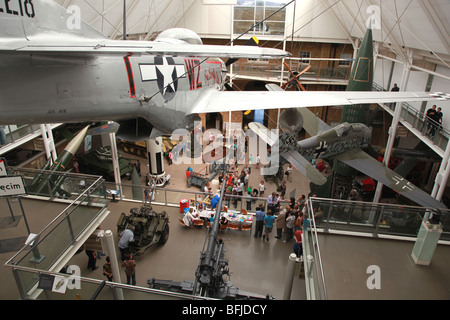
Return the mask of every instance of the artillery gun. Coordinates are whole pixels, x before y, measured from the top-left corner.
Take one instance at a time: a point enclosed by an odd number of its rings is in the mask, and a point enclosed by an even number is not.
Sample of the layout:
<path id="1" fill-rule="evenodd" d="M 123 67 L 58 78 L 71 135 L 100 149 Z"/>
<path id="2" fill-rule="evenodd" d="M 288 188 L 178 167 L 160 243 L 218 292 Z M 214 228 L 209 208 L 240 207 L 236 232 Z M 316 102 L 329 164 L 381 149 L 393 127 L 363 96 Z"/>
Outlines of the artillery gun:
<path id="1" fill-rule="evenodd" d="M 134 208 L 130 209 L 130 215 L 126 215 L 125 213 L 121 213 L 117 223 L 117 229 L 119 234 L 131 225 L 135 227 L 134 236 L 135 241 L 129 244 L 130 251 L 132 255 L 137 256 L 143 254 L 146 249 L 154 245 L 163 245 L 167 242 L 169 235 L 169 220 L 168 215 L 164 210 L 160 213 L 155 212 L 150 204 L 145 204 L 138 208 Z"/>
<path id="2" fill-rule="evenodd" d="M 147 282 L 150 288 L 175 292 L 179 292 L 194 295 L 219 299 L 238 300 L 244 300 L 249 299 L 253 300 L 264 299 L 272 299 L 271 295 L 261 295 L 240 290 L 232 285 L 231 281 L 226 281 L 225 276 L 229 276 L 228 261 L 224 256 L 225 249 L 223 239 L 218 238 L 220 216 L 226 185 L 224 182 L 221 190 L 220 199 L 216 211 L 214 220 L 207 234 L 200 257 L 200 261 L 195 273 L 195 281 L 187 281 L 177 282 L 170 280 L 148 279 Z"/>

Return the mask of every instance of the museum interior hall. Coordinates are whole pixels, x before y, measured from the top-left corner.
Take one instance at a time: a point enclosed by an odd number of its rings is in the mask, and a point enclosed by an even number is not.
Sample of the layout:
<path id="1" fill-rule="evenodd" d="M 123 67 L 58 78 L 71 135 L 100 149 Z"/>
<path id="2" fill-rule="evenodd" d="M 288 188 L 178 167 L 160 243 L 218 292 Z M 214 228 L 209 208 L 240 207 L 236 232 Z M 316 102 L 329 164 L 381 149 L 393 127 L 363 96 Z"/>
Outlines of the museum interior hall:
<path id="1" fill-rule="evenodd" d="M 176 300 L 184 302 L 220 300 L 291 301 L 328 300 L 450 300 L 450 180 L 450 20 L 449 0 L 93 0 L 21 0 L 0 2 L 0 250 L 0 300 Z"/>

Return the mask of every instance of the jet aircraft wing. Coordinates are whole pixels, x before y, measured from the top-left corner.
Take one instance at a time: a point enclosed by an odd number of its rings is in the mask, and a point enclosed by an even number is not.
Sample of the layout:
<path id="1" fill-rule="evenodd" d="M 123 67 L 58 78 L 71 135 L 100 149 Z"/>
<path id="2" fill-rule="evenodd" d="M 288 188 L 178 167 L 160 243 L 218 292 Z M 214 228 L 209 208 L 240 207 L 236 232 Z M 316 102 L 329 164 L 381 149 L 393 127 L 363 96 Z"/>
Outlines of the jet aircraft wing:
<path id="1" fill-rule="evenodd" d="M 413 92 L 388 92 L 366 91 L 278 91 L 219 91 L 211 89 L 209 90 L 204 90 L 192 107 L 190 113 L 206 113 L 250 110 L 265 109 L 292 108 L 317 107 L 324 106 L 382 103 L 405 102 L 435 100 L 450 100 L 450 95 L 443 93 Z"/>
<path id="2" fill-rule="evenodd" d="M 420 205 L 427 208 L 447 209 L 445 205 L 422 190 L 407 180 L 397 173 L 387 167 L 360 149 L 355 149 L 340 154 L 334 157 L 337 159 L 374 179 Z"/>
<path id="3" fill-rule="evenodd" d="M 19 39 L 2 39 L 0 47 L 0 51 L 29 53 L 75 55 L 87 56 L 107 54 L 112 55 L 125 55 L 129 54 L 138 55 L 163 55 L 174 56 L 178 55 L 185 56 L 208 57 L 249 58 L 259 58 L 276 59 L 285 57 L 290 54 L 285 51 L 275 49 L 262 47 L 238 45 L 234 46 L 206 45 L 182 43 L 170 43 L 155 41 L 127 41 L 117 40 L 73 38 L 68 37 L 68 39 L 54 38 L 39 38 L 31 40 Z"/>

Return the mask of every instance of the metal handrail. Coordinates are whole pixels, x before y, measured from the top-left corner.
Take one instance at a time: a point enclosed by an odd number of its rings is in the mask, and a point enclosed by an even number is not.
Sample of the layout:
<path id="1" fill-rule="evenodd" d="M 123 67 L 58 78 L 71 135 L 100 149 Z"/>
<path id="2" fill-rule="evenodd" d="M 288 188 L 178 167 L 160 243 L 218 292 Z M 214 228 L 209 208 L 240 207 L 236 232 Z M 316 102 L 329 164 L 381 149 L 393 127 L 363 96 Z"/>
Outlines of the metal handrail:
<path id="1" fill-rule="evenodd" d="M 106 286 L 113 288 L 121 289 L 125 289 L 131 291 L 136 291 L 144 293 L 160 295 L 177 298 L 189 300 L 218 300 L 213 298 L 199 296 L 195 296 L 183 293 L 177 292 L 165 291 L 156 289 L 137 286 L 130 285 L 114 282 L 79 276 L 76 277 L 81 281 L 93 284 L 101 285 L 104 282 Z M 36 269 L 28 267 L 20 266 L 6 263 L 5 266 L 10 268 L 14 271 L 21 271 L 33 273 L 37 274 L 41 274 L 57 276 L 63 276 L 69 278 L 74 276 L 69 274 L 68 274 Z"/>
<path id="2" fill-rule="evenodd" d="M 310 197 L 307 201 L 308 214 L 308 218 L 310 222 L 310 230 L 313 238 L 312 241 L 312 247 L 314 251 L 314 255 L 313 255 L 315 263 L 316 270 L 319 277 L 316 281 L 319 281 L 318 286 L 321 292 L 320 297 L 326 300 L 328 299 L 325 278 L 323 268 L 322 260 L 320 252 L 320 248 L 317 234 L 317 230 L 311 198 Z M 308 267 L 308 257 L 304 258 L 305 270 L 305 275 Z"/>
<path id="3" fill-rule="evenodd" d="M 92 189 L 95 187 L 95 190 L 99 185 L 96 183 L 103 183 L 104 180 L 103 177 L 99 177 L 89 186 L 87 186 L 85 190 L 79 194 L 77 198 L 74 200 L 49 223 L 37 234 L 35 238 L 39 239 L 38 243 L 33 244 L 33 248 L 37 246 L 48 236 L 48 234 L 41 239 L 41 235 L 54 224 L 61 219 L 56 226 L 60 225 L 64 221 L 69 218 L 73 211 L 83 202 L 79 199 L 89 196 Z M 8 264 L 15 259 L 18 255 L 22 253 L 23 250 L 27 248 L 27 246 L 24 246 L 5 263 Z M 74 209 L 67 213 L 70 208 Z M 64 214 L 66 217 L 61 218 Z M 93 177 L 95 176 L 90 176 Z"/>

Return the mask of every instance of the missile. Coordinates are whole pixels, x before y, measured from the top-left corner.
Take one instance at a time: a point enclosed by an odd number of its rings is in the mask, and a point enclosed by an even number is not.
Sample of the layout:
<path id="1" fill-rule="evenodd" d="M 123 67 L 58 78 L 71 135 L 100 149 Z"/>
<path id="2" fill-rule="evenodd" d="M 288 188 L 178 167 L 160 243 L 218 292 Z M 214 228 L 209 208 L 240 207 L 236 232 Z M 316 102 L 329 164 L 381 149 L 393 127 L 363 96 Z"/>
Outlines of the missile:
<path id="1" fill-rule="evenodd" d="M 67 166 L 73 157 L 76 152 L 83 142 L 89 126 L 86 126 L 72 139 L 54 162 L 50 167 L 49 162 L 48 161 L 42 170 L 45 170 L 53 172 L 65 171 Z M 52 188 L 53 192 L 59 189 L 59 187 L 65 179 L 60 179 L 60 176 L 56 175 L 49 174 L 45 172 L 40 172 L 34 179 L 32 183 L 28 186 L 27 190 L 32 193 L 39 194 L 45 194 L 49 187 Z"/>

